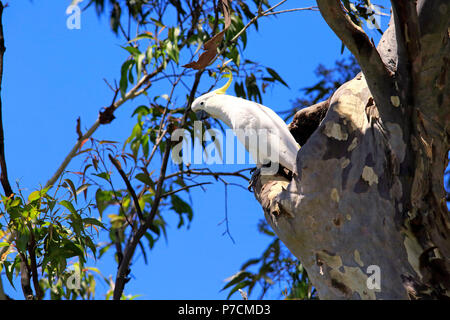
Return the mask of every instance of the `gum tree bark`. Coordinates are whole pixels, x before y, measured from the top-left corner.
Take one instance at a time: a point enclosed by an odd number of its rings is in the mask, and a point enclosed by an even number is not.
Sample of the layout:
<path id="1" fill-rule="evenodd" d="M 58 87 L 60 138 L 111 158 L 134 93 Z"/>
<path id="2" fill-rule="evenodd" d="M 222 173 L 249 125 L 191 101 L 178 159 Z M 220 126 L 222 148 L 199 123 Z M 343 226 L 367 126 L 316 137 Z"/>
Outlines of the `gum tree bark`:
<path id="1" fill-rule="evenodd" d="M 290 126 L 291 131 L 302 146 L 297 156 L 296 166 L 292 182 L 277 176 L 255 176 L 255 196 L 262 206 L 267 220 L 282 241 L 303 264 L 321 299 L 414 299 L 450 297 L 450 225 L 443 184 L 443 174 L 447 165 L 450 136 L 450 42 L 450 5 L 447 0 L 392 1 L 393 12 L 390 25 L 376 48 L 363 31 L 347 17 L 339 0 L 317 0 L 323 18 L 357 59 L 362 71 L 356 78 L 342 85 L 327 102 L 299 111 Z M 311 117 L 317 127 L 314 131 L 304 124 L 306 118 Z"/>

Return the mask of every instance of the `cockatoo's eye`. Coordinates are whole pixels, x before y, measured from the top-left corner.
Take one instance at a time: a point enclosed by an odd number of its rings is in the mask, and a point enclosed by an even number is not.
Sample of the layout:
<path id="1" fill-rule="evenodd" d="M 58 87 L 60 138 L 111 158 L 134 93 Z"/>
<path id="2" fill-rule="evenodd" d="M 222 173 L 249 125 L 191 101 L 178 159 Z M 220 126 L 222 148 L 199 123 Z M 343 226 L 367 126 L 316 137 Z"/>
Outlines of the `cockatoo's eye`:
<path id="1" fill-rule="evenodd" d="M 204 102 L 201 102 L 200 105 L 203 106 L 204 104 Z"/>

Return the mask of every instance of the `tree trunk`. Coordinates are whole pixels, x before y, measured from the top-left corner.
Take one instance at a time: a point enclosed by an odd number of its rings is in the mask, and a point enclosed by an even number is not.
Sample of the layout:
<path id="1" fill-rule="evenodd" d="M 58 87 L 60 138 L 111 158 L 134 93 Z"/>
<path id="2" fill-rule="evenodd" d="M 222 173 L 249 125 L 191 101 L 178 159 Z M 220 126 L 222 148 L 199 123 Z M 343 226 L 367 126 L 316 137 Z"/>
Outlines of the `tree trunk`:
<path id="1" fill-rule="evenodd" d="M 418 1 L 416 8 L 414 1 L 393 1 L 393 18 L 377 49 L 345 17 L 339 1 L 317 0 L 320 10 L 326 21 L 356 57 L 363 72 L 340 87 L 330 98 L 326 115 L 305 143 L 301 119 L 309 110 L 301 110 L 290 126 L 292 134 L 303 144 L 299 152 L 292 182 L 277 176 L 255 176 L 255 196 L 262 206 L 267 220 L 279 237 L 304 266 L 321 299 L 414 299 L 450 297 L 450 227 L 443 183 L 443 175 L 447 164 L 450 136 L 449 26 L 450 6 L 447 1 L 429 0 Z M 309 108 L 323 112 L 324 104 Z"/>

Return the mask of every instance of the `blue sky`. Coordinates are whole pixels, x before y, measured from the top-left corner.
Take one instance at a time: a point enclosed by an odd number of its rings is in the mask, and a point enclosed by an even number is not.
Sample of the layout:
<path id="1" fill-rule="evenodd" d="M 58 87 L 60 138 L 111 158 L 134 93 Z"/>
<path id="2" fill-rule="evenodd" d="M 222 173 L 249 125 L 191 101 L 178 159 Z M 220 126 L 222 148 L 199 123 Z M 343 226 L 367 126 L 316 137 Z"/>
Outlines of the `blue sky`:
<path id="1" fill-rule="evenodd" d="M 81 117 L 82 129 L 88 128 L 96 119 L 100 108 L 110 104 L 113 95 L 102 79 L 119 80 L 120 67 L 128 54 L 119 46 L 125 44 L 110 31 L 108 17 L 98 17 L 92 8 L 81 14 L 81 30 L 66 29 L 66 8 L 70 1 L 41 0 L 32 2 L 24 0 L 11 2 L 4 14 L 4 27 L 6 48 L 2 95 L 6 153 L 10 181 L 15 186 L 16 179 L 27 194 L 47 182 L 76 140 L 75 126 L 77 117 Z M 270 239 L 258 233 L 256 227 L 264 213 L 252 193 L 230 186 L 228 192 L 228 211 L 230 230 L 235 242 L 223 233 L 226 226 L 218 224 L 224 219 L 224 186 L 218 183 L 208 186 L 206 191 L 196 190 L 191 193 L 194 217 L 189 229 L 176 230 L 177 216 L 169 214 L 168 242 L 160 241 L 149 254 L 149 264 L 145 265 L 139 249 L 133 260 L 131 281 L 126 285 L 125 294 L 141 294 L 143 299 L 225 299 L 228 292 L 220 292 L 226 278 L 237 272 L 244 261 L 260 255 Z M 248 45 L 244 57 L 275 69 L 291 88 L 279 85 L 269 89 L 263 96 L 263 103 L 277 111 L 289 109 L 302 88 L 315 83 L 314 71 L 319 63 L 332 67 L 334 61 L 341 58 L 341 43 L 325 23 L 318 12 L 305 11 L 260 19 L 258 33 L 252 27 L 248 35 Z M 135 107 L 145 100 L 137 99 L 127 103 L 116 112 L 116 118 L 110 125 L 102 126 L 93 137 L 123 142 L 128 136 L 135 121 L 130 116 Z M 116 267 L 111 255 L 95 264 L 92 260 L 90 265 L 98 267 L 104 275 L 115 277 Z M 280 9 L 314 5 L 314 1 L 291 1 L 284 4 Z M 3 276 L 3 282 L 8 294 L 15 298 L 23 298 L 19 283 L 15 293 Z M 102 299 L 107 288 L 99 283 L 97 299 Z M 149 95 L 161 95 L 163 88 L 151 87 Z M 75 160 L 67 169 L 77 171 L 81 164 Z M 278 298 L 279 292 L 272 292 L 268 297 Z M 378 39 L 377 32 L 371 32 L 370 36 Z M 387 19 L 383 18 L 382 29 L 386 27 Z M 199 91 L 209 87 L 207 82 Z"/>

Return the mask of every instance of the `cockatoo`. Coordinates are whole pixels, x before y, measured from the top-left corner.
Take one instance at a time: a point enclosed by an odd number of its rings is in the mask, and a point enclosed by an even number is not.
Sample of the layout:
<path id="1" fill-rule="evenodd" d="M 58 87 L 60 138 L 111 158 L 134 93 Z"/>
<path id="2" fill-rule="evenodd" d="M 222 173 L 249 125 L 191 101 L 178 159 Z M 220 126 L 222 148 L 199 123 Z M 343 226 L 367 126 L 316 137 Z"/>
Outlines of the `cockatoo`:
<path id="1" fill-rule="evenodd" d="M 293 172 L 297 153 L 300 147 L 290 132 L 285 122 L 271 109 L 258 103 L 233 96 L 225 94 L 232 81 L 232 76 L 230 72 L 228 82 L 221 88 L 203 95 L 195 99 L 191 108 L 198 116 L 202 120 L 206 114 L 223 121 L 227 126 L 231 128 L 240 141 L 251 155 L 259 168 L 268 163 L 275 163 L 279 164 Z M 257 134 L 263 141 L 267 141 L 267 147 L 260 147 L 255 148 L 250 145 L 248 137 L 242 139 L 242 132 Z"/>

